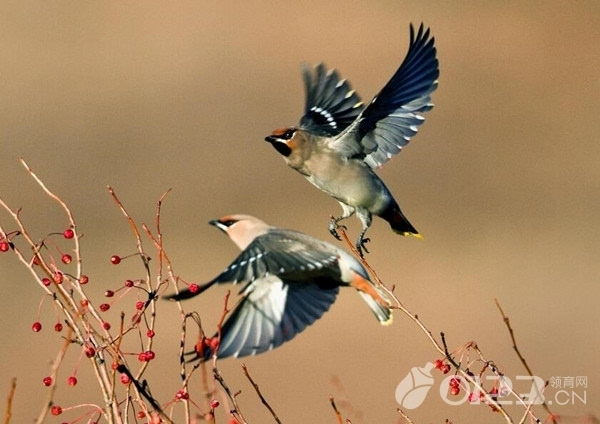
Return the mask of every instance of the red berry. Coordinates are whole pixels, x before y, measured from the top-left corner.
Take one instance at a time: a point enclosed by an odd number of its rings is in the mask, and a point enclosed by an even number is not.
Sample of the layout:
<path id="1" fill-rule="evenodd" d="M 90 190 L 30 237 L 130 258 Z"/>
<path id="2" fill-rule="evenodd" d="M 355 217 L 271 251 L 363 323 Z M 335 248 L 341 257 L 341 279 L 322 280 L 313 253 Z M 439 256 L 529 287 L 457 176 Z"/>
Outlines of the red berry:
<path id="1" fill-rule="evenodd" d="M 498 388 L 497 386 L 493 386 L 488 392 L 490 396 L 493 400 L 497 400 L 498 398 Z"/>
<path id="2" fill-rule="evenodd" d="M 218 337 L 212 337 L 210 340 L 209 345 L 212 351 L 214 352 L 218 349 L 219 345 L 219 341 Z"/>
<path id="3" fill-rule="evenodd" d="M 140 362 L 148 362 L 154 359 L 155 357 L 155 353 L 151 350 L 150 350 L 143 352 L 139 353 L 138 358 Z"/>
<path id="4" fill-rule="evenodd" d="M 99 309 L 103 312 L 105 312 L 109 310 L 110 309 L 110 305 L 108 303 L 104 303 L 99 305 Z"/>
<path id="5" fill-rule="evenodd" d="M 64 238 L 68 239 L 72 239 L 74 236 L 74 231 L 72 229 L 68 228 L 63 233 Z"/>
<path id="6" fill-rule="evenodd" d="M 115 361 L 115 363 L 114 361 L 111 365 L 112 370 L 117 370 L 117 369 L 119 365 L 119 363 Z"/>
<path id="7" fill-rule="evenodd" d="M 40 260 L 39 256 L 35 255 L 32 259 L 33 266 L 34 265 L 38 265 L 40 264 Z"/>
<path id="8" fill-rule="evenodd" d="M 134 282 L 131 280 L 126 280 L 125 282 L 125 286 L 129 288 L 134 286 Z"/>
<path id="9" fill-rule="evenodd" d="M 447 375 L 448 371 L 449 373 L 451 368 L 449 364 L 444 364 L 441 370 L 445 375 L 446 373 Z"/>
<path id="10" fill-rule="evenodd" d="M 45 386 L 49 386 L 52 385 L 53 381 L 52 377 L 48 376 L 43 379 L 43 383 Z"/>
<path id="11" fill-rule="evenodd" d="M 55 324 L 54 329 L 57 332 L 61 332 L 63 328 L 63 325 L 59 322 Z"/>
<path id="12" fill-rule="evenodd" d="M 103 328 L 106 330 L 110 330 L 111 326 L 112 325 L 108 322 L 103 322 Z"/>
<path id="13" fill-rule="evenodd" d="M 60 284 L 63 282 L 64 277 L 62 272 L 58 271 L 56 271 L 53 276 L 53 279 L 55 283 Z"/>
<path id="14" fill-rule="evenodd" d="M 114 291 L 110 290 L 107 290 L 104 295 L 106 296 L 104 297 L 109 297 L 109 298 L 114 296 Z"/>
<path id="15" fill-rule="evenodd" d="M 143 411 L 138 411 L 137 413 L 137 417 L 140 419 L 142 419 L 146 417 L 146 413 Z"/>
<path id="16" fill-rule="evenodd" d="M 185 391 L 182 389 L 177 392 L 175 397 L 179 400 L 185 400 L 189 399 L 189 394 Z"/>
<path id="17" fill-rule="evenodd" d="M 51 280 L 48 278 L 45 277 L 41 279 L 42 283 L 46 286 L 49 286 L 51 284 Z"/>
<path id="18" fill-rule="evenodd" d="M 70 376 L 67 380 L 67 384 L 72 387 L 77 385 L 77 378 L 74 376 Z"/>
<path id="19" fill-rule="evenodd" d="M 155 332 L 153 330 L 149 329 L 148 331 L 147 329 L 147 337 L 152 338 L 155 336 Z"/>
<path id="20" fill-rule="evenodd" d="M 8 242 L 4 240 L 0 242 L 0 252 L 7 252 L 9 250 L 10 246 Z"/>
<path id="21" fill-rule="evenodd" d="M 86 346 L 84 350 L 85 355 L 89 358 L 91 358 L 95 355 L 96 351 L 95 351 L 94 347 L 90 346 Z"/>
<path id="22" fill-rule="evenodd" d="M 60 406 L 56 405 L 54 405 L 53 407 L 52 405 L 51 411 L 52 415 L 58 416 L 58 415 L 62 414 L 62 408 Z"/>
<path id="23" fill-rule="evenodd" d="M 121 261 L 121 257 L 117 255 L 112 255 L 114 256 L 111 256 L 110 260 L 113 265 L 118 265 Z"/>
<path id="24" fill-rule="evenodd" d="M 460 392 L 460 387 L 458 386 L 452 386 L 450 389 L 450 393 L 453 395 L 458 395 Z"/>
<path id="25" fill-rule="evenodd" d="M 212 399 L 210 403 L 211 410 L 212 409 L 216 409 L 219 405 L 220 404 L 218 400 L 214 399 Z"/>
<path id="26" fill-rule="evenodd" d="M 139 302 L 136 302 L 135 308 L 138 310 L 143 310 L 144 306 L 145 306 L 145 302 L 141 301 L 137 301 Z"/>
<path id="27" fill-rule="evenodd" d="M 61 260 L 64 264 L 68 264 L 71 263 L 72 259 L 72 256 L 68 254 L 63 254 L 61 258 Z"/>
<path id="28" fill-rule="evenodd" d="M 453 376 L 449 381 L 450 388 L 451 387 L 458 387 L 460 384 L 460 377 L 458 376 Z"/>
<path id="29" fill-rule="evenodd" d="M 189 291 L 192 293 L 197 293 L 199 290 L 199 286 L 197 284 L 193 283 L 192 282 L 189 286 Z"/>
<path id="30" fill-rule="evenodd" d="M 441 370 L 444 364 L 442 359 L 438 359 L 434 361 L 434 367 L 440 370 Z"/>
<path id="31" fill-rule="evenodd" d="M 83 308 L 86 308 L 87 307 L 89 303 L 87 299 L 84 299 L 80 300 L 80 303 Z"/>
<path id="32" fill-rule="evenodd" d="M 38 332 L 41 331 L 42 327 L 42 324 L 39 322 L 37 321 L 32 324 L 32 329 L 34 332 Z"/>
<path id="33" fill-rule="evenodd" d="M 120 375 L 120 379 L 123 384 L 129 384 L 131 381 L 130 377 L 127 374 L 123 373 Z"/>
<path id="34" fill-rule="evenodd" d="M 87 275 L 81 275 L 80 280 L 79 278 L 79 283 L 82 285 L 87 284 L 89 281 L 89 279 Z"/>

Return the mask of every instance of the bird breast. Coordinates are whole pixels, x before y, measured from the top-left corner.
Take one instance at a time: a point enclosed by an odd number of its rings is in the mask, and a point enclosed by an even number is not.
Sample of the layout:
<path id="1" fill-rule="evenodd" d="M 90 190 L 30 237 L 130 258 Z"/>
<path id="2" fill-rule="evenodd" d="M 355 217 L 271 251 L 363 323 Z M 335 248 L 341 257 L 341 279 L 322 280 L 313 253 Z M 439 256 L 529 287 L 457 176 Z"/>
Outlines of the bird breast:
<path id="1" fill-rule="evenodd" d="M 336 155 L 318 154 L 312 156 L 304 162 L 301 173 L 313 184 L 339 201 L 348 205 L 367 209 L 374 213 L 385 208 L 391 195 L 385 185 L 373 171 L 363 161 L 354 159 L 346 160 Z"/>

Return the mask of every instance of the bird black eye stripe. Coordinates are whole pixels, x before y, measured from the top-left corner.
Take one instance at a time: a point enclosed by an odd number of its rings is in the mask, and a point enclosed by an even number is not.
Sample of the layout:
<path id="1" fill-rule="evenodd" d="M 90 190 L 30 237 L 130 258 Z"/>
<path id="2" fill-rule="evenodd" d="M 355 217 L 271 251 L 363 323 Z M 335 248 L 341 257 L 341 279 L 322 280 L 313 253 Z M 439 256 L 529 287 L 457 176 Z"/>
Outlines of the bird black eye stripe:
<path id="1" fill-rule="evenodd" d="M 289 130 L 285 131 L 281 137 L 282 139 L 287 140 L 291 139 L 293 136 L 296 130 L 297 129 L 287 129 Z"/>

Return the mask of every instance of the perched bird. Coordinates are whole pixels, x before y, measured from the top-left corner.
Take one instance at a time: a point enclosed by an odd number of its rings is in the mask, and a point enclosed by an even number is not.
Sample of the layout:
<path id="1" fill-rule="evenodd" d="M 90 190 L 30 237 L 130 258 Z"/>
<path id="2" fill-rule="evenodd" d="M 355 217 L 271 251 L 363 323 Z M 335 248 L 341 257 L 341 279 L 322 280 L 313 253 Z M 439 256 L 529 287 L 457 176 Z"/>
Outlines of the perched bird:
<path id="1" fill-rule="evenodd" d="M 326 71 L 323 64 L 317 65 L 314 73 L 304 65 L 302 69 L 306 93 L 305 111 L 298 126 L 278 129 L 265 139 L 283 156 L 286 163 L 301 174 L 310 182 L 336 199 L 343 208 L 343 216 L 330 220 L 329 230 L 337 238 L 338 222 L 356 213 L 362 224 L 362 230 L 356 246 L 360 253 L 368 240 L 364 236 L 372 221 L 372 215 L 376 215 L 386 220 L 397 234 L 421 236 L 408 221 L 390 192 L 374 171 L 402 149 L 417 132 L 417 127 L 424 122 L 424 118 L 418 114 L 432 109 L 430 95 L 436 89 L 439 73 L 434 40 L 421 24 L 416 36 L 412 24 L 410 28 L 410 44 L 407 55 L 397 71 L 374 99 L 365 108 L 347 81 L 341 79 L 335 70 Z"/>
<path id="2" fill-rule="evenodd" d="M 334 302 L 341 286 L 355 287 L 381 324 L 390 324 L 392 320 L 389 300 L 384 291 L 371 281 L 366 270 L 354 256 L 331 244 L 296 231 L 273 227 L 254 217 L 245 215 L 229 215 L 209 222 L 226 233 L 242 252 L 222 273 L 193 292 L 188 289 L 168 298 L 179 300 L 187 299 L 199 294 L 216 283 L 246 283 L 240 292 L 241 300 L 222 326 L 218 358 L 233 356 L 238 357 L 257 354 L 277 347 L 290 340 L 322 316 Z M 213 353 L 208 347 L 202 354 L 205 360 L 211 357 Z"/>

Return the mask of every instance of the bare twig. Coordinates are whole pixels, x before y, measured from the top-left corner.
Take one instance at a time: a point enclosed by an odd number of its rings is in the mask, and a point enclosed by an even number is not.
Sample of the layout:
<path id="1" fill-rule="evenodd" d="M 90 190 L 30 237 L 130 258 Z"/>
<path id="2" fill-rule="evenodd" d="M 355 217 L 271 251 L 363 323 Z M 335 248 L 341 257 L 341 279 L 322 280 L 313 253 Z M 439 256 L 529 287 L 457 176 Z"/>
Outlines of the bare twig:
<path id="1" fill-rule="evenodd" d="M 501 315 L 509 333 L 513 346 L 512 346 L 520 360 L 531 377 L 533 374 L 531 370 L 525 359 L 522 355 L 517 345 L 513 329 L 512 328 L 508 316 L 506 316 L 497 299 L 494 299 L 496 305 Z"/>
<path id="2" fill-rule="evenodd" d="M 12 416 L 12 404 L 16 390 L 16 385 L 17 379 L 12 377 L 10 390 L 8 395 L 7 400 L 5 415 L 5 424 L 9 424 Z"/>
<path id="3" fill-rule="evenodd" d="M 414 422 L 406 415 L 402 409 L 398 408 L 397 407 L 397 412 L 410 424 L 414 424 Z"/>
<path id="4" fill-rule="evenodd" d="M 496 305 L 501 315 L 509 333 L 512 342 L 512 346 L 519 359 L 525 368 L 529 375 L 529 376 L 533 377 L 534 375 L 526 360 L 520 351 L 517 344 L 515 336 L 514 331 L 510 323 L 509 317 L 505 314 L 498 300 L 499 299 L 494 299 Z M 555 416 L 550 409 L 545 399 L 542 403 L 542 405 L 546 412 L 548 413 L 552 423 L 557 424 Z M 537 391 L 538 389 L 537 385 L 533 384 Z M 541 396 L 541 393 L 538 392 L 537 396 Z M 527 413 L 530 409 L 529 406 Z M 547 381 L 546 384 L 547 387 Z"/>
<path id="5" fill-rule="evenodd" d="M 129 214 L 111 186 L 108 186 L 107 188 L 111 196 L 123 214 L 126 218 L 135 237 L 137 245 L 137 249 L 147 269 L 148 273 L 150 273 L 148 262 L 149 258 L 145 254 L 141 238 L 140 233 L 134 220 Z"/>
<path id="6" fill-rule="evenodd" d="M 66 336 L 64 340 L 63 344 L 56 357 L 52 365 L 50 377 L 52 379 L 52 383 L 49 388 L 45 403 L 35 423 L 41 424 L 45 419 L 52 405 L 55 391 L 56 389 L 56 380 L 59 368 L 64 358 L 69 347 L 72 343 L 71 338 L 72 334 L 72 330 L 70 327 Z"/>
<path id="7" fill-rule="evenodd" d="M 136 388 L 136 389 L 150 404 L 154 409 L 155 412 L 167 423 L 173 423 L 156 400 L 150 393 L 147 385 L 139 382 L 132 374 L 128 368 L 124 365 L 118 365 L 117 371 L 124 374 L 128 376 L 131 382 Z"/>
<path id="8" fill-rule="evenodd" d="M 232 392 L 224 380 L 216 366 L 213 370 L 213 374 L 215 379 L 221 386 L 224 390 L 227 396 L 233 405 L 233 409 L 230 409 L 230 413 L 232 417 L 236 419 L 239 423 L 244 424 L 248 424 L 242 413 L 237 401 L 237 395 L 241 392 L 232 393 Z"/>
<path id="9" fill-rule="evenodd" d="M 281 424 L 281 422 L 273 409 L 264 397 L 261 392 L 257 383 L 255 383 L 249 373 L 245 364 L 242 364 L 243 373 L 247 378 L 252 385 L 259 398 L 265 407 L 269 410 L 275 421 L 279 424 Z"/>
<path id="10" fill-rule="evenodd" d="M 34 261 L 26 259 L 18 248 L 14 247 L 13 251 L 34 277 L 38 284 L 45 292 L 53 297 L 54 302 L 64 315 L 69 326 L 74 332 L 79 343 L 98 347 L 102 344 L 96 339 L 97 331 L 93 329 L 89 321 L 87 313 L 81 312 L 72 292 L 66 285 L 55 282 L 53 287 L 57 291 L 54 292 L 44 284 L 34 268 Z M 122 423 L 114 393 L 111 389 L 109 376 L 106 369 L 102 364 L 105 362 L 103 349 L 98 349 L 89 359 L 103 395 L 105 403 L 104 415 L 109 423 Z M 80 285 L 81 276 L 81 261 L 79 245 L 79 237 L 75 231 L 76 225 L 70 210 L 61 198 L 49 190 L 22 158 L 22 164 L 30 175 L 48 196 L 60 205 L 67 215 L 70 225 L 74 233 L 75 252 L 77 263 L 77 276 L 73 278 L 65 275 L 64 282 L 69 281 L 72 287 L 87 301 L 87 298 Z M 19 210 L 13 211 L 0 198 L 0 205 L 8 212 L 19 227 L 21 235 L 34 253 L 34 258 L 38 259 L 40 269 L 52 280 L 58 271 L 53 264 L 49 265 L 39 253 L 43 243 L 35 243 L 29 234 L 19 216 Z M 102 320 L 91 302 L 87 302 L 86 310 L 101 326 Z M 79 328 L 79 322 L 83 328 Z M 63 274 L 60 273 L 62 281 Z M 108 334 L 105 330 L 103 334 Z"/>
<path id="11" fill-rule="evenodd" d="M 343 424 L 343 420 L 342 416 L 335 403 L 335 401 L 333 395 L 330 395 L 329 397 L 330 403 L 334 411 L 337 423 L 338 424 Z"/>

